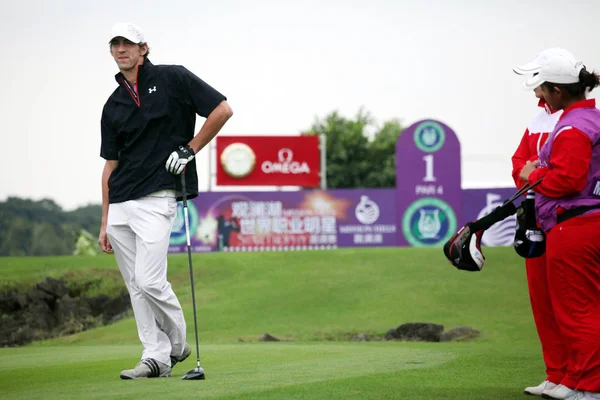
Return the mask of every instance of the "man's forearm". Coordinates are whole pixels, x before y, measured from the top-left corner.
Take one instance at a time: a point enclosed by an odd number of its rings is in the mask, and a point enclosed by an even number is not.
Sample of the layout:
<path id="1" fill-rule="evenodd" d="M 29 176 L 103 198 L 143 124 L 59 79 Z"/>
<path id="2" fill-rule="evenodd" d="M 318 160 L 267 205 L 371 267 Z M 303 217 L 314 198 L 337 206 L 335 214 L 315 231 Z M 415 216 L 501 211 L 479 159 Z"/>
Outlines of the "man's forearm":
<path id="1" fill-rule="evenodd" d="M 233 111 L 227 102 L 223 100 L 211 113 L 206 120 L 198 133 L 189 143 L 190 146 L 196 154 L 204 148 L 217 134 L 222 128 L 229 118 L 233 115 Z"/>
<path id="2" fill-rule="evenodd" d="M 109 200 L 108 194 L 109 190 L 108 183 L 109 178 L 113 171 L 116 167 L 119 161 L 107 161 L 105 164 L 102 175 L 102 212 L 101 227 L 104 228 L 106 227 L 108 214 Z"/>

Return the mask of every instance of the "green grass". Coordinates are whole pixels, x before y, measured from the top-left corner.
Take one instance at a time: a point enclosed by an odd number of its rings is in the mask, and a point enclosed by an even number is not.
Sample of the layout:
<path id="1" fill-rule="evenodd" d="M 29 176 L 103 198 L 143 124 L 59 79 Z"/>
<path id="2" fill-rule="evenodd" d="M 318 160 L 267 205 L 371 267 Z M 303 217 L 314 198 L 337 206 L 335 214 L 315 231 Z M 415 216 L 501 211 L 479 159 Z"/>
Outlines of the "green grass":
<path id="1" fill-rule="evenodd" d="M 130 318 L 112 325 L 15 349 L 0 349 L 0 398 L 121 399 L 207 398 L 230 399 L 489 399 L 521 399 L 523 387 L 544 380 L 544 367 L 529 304 L 523 260 L 509 248 L 485 248 L 487 263 L 481 273 L 459 272 L 449 265 L 439 249 L 383 248 L 379 249 L 349 249 L 315 252 L 213 254 L 194 254 L 194 266 L 202 365 L 207 371 L 207 381 L 185 382 L 178 379 L 195 365 L 195 354 L 173 370 L 174 378 L 131 382 L 118 380 L 119 370 L 135 365 L 141 351 L 134 321 Z M 0 281 L 13 285 L 76 272 L 75 276 L 112 276 L 117 269 L 112 256 L 93 257 L 5 258 L 0 260 Z M 481 331 L 483 335 L 474 342 L 456 343 L 349 342 L 344 340 L 351 333 L 365 332 L 380 335 L 404 322 L 431 322 L 444 324 L 447 329 L 467 324 Z M 193 346 L 194 336 L 187 255 L 171 255 L 169 261 L 169 278 L 183 306 L 188 324 L 188 340 Z M 266 332 L 289 342 L 259 343 L 258 337 Z M 108 278 L 105 288 L 109 291 L 122 283 Z"/>

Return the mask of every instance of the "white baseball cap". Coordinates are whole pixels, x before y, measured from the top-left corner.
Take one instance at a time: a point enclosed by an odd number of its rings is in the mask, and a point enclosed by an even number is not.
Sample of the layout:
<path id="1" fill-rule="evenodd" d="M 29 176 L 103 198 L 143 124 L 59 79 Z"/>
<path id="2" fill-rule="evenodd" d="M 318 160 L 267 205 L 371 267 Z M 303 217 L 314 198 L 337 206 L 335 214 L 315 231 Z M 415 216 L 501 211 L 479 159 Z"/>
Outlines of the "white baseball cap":
<path id="1" fill-rule="evenodd" d="M 117 23 L 112 27 L 111 32 L 109 43 L 116 37 L 122 37 L 132 42 L 137 44 L 141 44 L 146 43 L 145 37 L 141 29 L 137 25 L 130 23 Z"/>
<path id="2" fill-rule="evenodd" d="M 523 86 L 527 89 L 533 89 L 546 82 L 561 84 L 570 84 L 579 82 L 579 75 L 584 66 L 573 54 L 561 48 L 550 48 L 539 53 L 534 60 L 526 64 L 513 68 L 514 72 L 520 75 L 538 74 L 524 81 Z"/>

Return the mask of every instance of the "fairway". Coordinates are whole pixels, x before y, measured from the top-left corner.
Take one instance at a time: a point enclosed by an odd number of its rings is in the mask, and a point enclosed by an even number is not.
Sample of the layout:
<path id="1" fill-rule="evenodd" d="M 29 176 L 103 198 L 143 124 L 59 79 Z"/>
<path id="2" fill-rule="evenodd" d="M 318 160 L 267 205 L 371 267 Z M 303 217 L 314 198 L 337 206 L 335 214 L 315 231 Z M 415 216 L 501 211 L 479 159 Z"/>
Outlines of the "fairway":
<path id="1" fill-rule="evenodd" d="M 195 366 L 195 350 L 189 359 L 175 367 L 171 378 L 133 381 L 120 381 L 119 371 L 135 366 L 141 352 L 133 319 L 127 318 L 113 325 L 18 348 L 0 349 L 0 399 L 171 399 L 204 398 L 233 399 L 483 399 L 521 399 L 524 386 L 540 383 L 544 376 L 543 363 L 530 309 L 523 260 L 510 248 L 485 248 L 487 263 L 481 273 L 459 272 L 449 265 L 439 249 L 381 248 L 377 249 L 345 249 L 309 252 L 194 254 L 201 360 L 207 376 L 206 381 L 182 381 L 181 376 Z M 3 283 L 34 282 L 48 276 L 58 277 L 75 270 L 92 275 L 116 269 L 113 257 L 105 255 L 96 257 L 7 258 L 1 260 L 0 278 Z M 479 330 L 483 336 L 472 342 L 428 343 L 375 341 L 371 342 L 354 342 L 350 339 L 359 332 L 381 337 L 387 330 L 407 322 L 430 322 L 443 324 L 446 329 L 467 325 Z M 185 310 L 189 343 L 195 347 L 187 255 L 170 255 L 169 278 Z M 258 342 L 258 337 L 267 332 L 284 341 L 270 343 Z"/>

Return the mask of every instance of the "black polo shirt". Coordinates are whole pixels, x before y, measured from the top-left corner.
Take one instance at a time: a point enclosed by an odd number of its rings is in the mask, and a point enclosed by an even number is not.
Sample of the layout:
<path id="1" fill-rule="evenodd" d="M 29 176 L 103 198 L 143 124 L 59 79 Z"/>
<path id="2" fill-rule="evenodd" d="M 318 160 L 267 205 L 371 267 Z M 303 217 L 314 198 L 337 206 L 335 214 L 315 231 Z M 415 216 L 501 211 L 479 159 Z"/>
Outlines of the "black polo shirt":
<path id="1" fill-rule="evenodd" d="M 154 65 L 147 59 L 138 67 L 137 95 L 120 72 L 114 76 L 119 85 L 109 98 L 104 106 L 101 119 L 101 147 L 100 156 L 107 160 L 118 160 L 118 165 L 109 177 L 109 203 L 116 203 L 139 198 L 156 191 L 166 189 L 181 190 L 180 177 L 173 175 L 166 170 L 165 164 L 170 154 L 180 145 L 184 145 L 190 142 L 196 133 L 195 126 L 196 114 L 206 118 L 226 97 L 213 88 L 184 67 L 177 65 Z M 190 200 L 198 195 L 198 180 L 195 158 L 186 168 L 186 192 Z"/>

